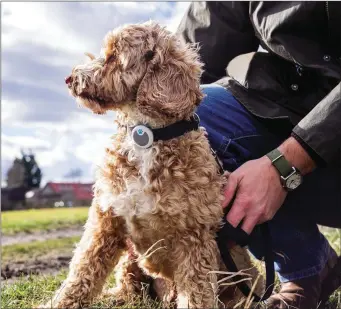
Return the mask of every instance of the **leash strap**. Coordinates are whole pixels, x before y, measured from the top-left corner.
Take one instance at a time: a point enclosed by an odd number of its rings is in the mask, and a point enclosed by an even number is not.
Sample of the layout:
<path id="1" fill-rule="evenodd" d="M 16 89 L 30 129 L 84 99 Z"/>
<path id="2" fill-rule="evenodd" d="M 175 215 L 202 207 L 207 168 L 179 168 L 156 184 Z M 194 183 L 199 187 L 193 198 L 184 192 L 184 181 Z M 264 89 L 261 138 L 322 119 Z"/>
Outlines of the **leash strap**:
<path id="1" fill-rule="evenodd" d="M 259 227 L 264 240 L 265 252 L 264 261 L 265 259 L 266 275 L 266 285 L 264 294 L 261 297 L 254 293 L 252 293 L 252 298 L 253 296 L 255 302 L 260 302 L 264 301 L 270 297 L 273 291 L 274 287 L 275 274 L 274 269 L 274 262 L 271 243 L 271 236 L 269 230 L 268 224 L 266 222 Z M 230 253 L 228 246 L 227 239 L 231 239 L 236 241 L 239 245 L 239 240 L 231 237 L 231 230 L 235 230 L 233 235 L 240 235 L 243 240 L 243 244 L 247 243 L 244 233 L 249 237 L 245 232 L 238 228 L 234 228 L 226 221 L 225 224 L 219 231 L 217 237 L 217 241 L 221 256 L 225 265 L 229 271 L 238 272 L 238 269 Z M 236 284 L 242 293 L 247 297 L 250 295 L 251 291 L 250 287 L 244 282 L 240 282 Z M 236 282 L 244 278 L 241 276 L 236 276 L 231 279 Z"/>
<path id="2" fill-rule="evenodd" d="M 235 228 L 226 220 L 226 216 L 229 210 L 229 207 L 227 207 L 224 214 L 224 224 L 217 234 L 217 242 L 223 262 L 228 270 L 234 272 L 238 272 L 238 269 L 230 253 L 227 240 L 232 240 L 242 247 L 244 247 L 250 242 L 250 235 L 249 235 L 239 227 Z M 256 227 L 259 230 L 264 241 L 264 246 L 265 252 L 264 257 L 266 272 L 266 285 L 264 294 L 261 297 L 252 292 L 253 302 L 262 302 L 269 298 L 272 294 L 274 287 L 275 276 L 274 265 L 274 259 L 272 249 L 272 241 L 268 223 L 264 223 Z M 241 276 L 234 276 L 232 279 L 246 298 L 250 295 L 251 291 L 250 287 L 244 281 L 236 283 L 244 277 Z M 211 149 L 212 153 L 214 156 L 218 165 L 220 174 L 224 173 L 223 167 L 215 151 Z M 231 203 L 232 206 L 234 198 Z"/>

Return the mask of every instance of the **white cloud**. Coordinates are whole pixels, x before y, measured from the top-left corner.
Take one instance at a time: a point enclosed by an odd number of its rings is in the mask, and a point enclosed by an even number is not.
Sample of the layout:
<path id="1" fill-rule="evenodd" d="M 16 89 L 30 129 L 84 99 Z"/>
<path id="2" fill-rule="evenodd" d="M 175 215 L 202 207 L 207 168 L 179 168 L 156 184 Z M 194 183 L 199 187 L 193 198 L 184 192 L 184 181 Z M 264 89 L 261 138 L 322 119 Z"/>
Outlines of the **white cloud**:
<path id="1" fill-rule="evenodd" d="M 26 148 L 35 148 L 42 147 L 46 148 L 51 146 L 49 141 L 40 139 L 32 136 L 9 136 L 2 134 L 2 143 L 9 145 L 15 145 L 19 144 Z"/>
<path id="2" fill-rule="evenodd" d="M 94 134 L 88 133 L 83 135 L 82 138 L 83 142 L 78 145 L 74 150 L 75 156 L 80 160 L 87 163 L 95 164 L 95 165 L 99 163 L 104 153 L 105 146 L 107 146 L 110 138 L 110 135 L 98 132 Z"/>
<path id="3" fill-rule="evenodd" d="M 2 144 L 2 171 L 3 177 L 15 156 L 20 156 L 20 148 L 31 149 L 36 153 L 36 158 L 43 171 L 45 182 L 49 180 L 60 180 L 72 168 L 81 168 L 84 174 L 82 180 L 93 180 L 93 171 L 96 163 L 103 154 L 104 146 L 116 129 L 114 113 L 102 116 L 92 114 L 91 112 L 77 107 L 74 99 L 70 96 L 64 83 L 64 79 L 74 65 L 84 61 L 84 52 L 99 53 L 104 35 L 109 31 L 122 24 L 143 22 L 153 19 L 174 32 L 190 2 L 52 2 L 10 3 L 2 3 L 1 17 L 2 21 Z"/>
<path id="4" fill-rule="evenodd" d="M 1 151 L 1 160 L 4 161 L 12 161 L 14 158 L 19 157 L 20 157 L 20 148 L 16 147 L 13 147 L 13 145 L 7 145 L 2 142 Z"/>
<path id="5" fill-rule="evenodd" d="M 10 48 L 22 43 L 27 44 L 41 44 L 49 47 L 54 50 L 59 50 L 68 53 L 73 53 L 77 54 L 81 50 L 87 47 L 87 43 L 79 39 L 71 29 L 66 29 L 64 25 L 58 24 L 55 13 L 59 11 L 61 7 L 61 3 L 33 2 L 17 3 L 3 3 L 4 10 L 8 12 L 3 18 L 3 25 L 8 27 L 12 30 L 3 34 L 2 40 L 3 48 Z"/>
<path id="6" fill-rule="evenodd" d="M 169 19 L 165 21 L 165 23 L 170 31 L 174 32 L 176 31 L 179 24 L 190 4 L 190 2 L 177 2 L 175 6 L 173 14 Z"/>
<path id="7" fill-rule="evenodd" d="M 27 111 L 27 109 L 20 101 L 16 100 L 9 100 L 2 98 L 1 103 L 1 120 L 2 124 L 4 124 L 10 121 L 14 118 L 21 118 Z"/>

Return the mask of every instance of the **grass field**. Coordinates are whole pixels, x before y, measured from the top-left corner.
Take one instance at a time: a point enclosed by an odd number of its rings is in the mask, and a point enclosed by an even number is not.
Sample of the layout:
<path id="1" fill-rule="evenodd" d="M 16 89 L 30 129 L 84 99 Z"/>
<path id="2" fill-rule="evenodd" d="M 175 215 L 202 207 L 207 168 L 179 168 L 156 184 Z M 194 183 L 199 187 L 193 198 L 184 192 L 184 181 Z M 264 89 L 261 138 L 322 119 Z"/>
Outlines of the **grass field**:
<path id="1" fill-rule="evenodd" d="M 38 231 L 43 231 L 59 229 L 75 226 L 80 226 L 85 223 L 88 213 L 88 207 L 80 207 L 76 208 L 62 208 L 42 209 L 38 209 L 14 211 L 2 212 L 1 216 L 2 222 L 2 231 L 3 235 L 9 235 L 22 232 L 26 233 L 30 233 Z"/>
<path id="2" fill-rule="evenodd" d="M 36 241 L 28 243 L 20 243 L 6 246 L 2 247 L 1 254 L 2 259 L 2 263 L 25 261 L 31 259 L 35 259 L 43 257 L 47 257 L 48 255 L 65 254 L 72 252 L 73 248 L 74 248 L 76 243 L 79 241 L 80 237 L 74 236 L 76 237 L 68 237 L 55 239 L 51 239 L 44 241 Z"/>
<path id="3" fill-rule="evenodd" d="M 3 289 L 1 297 L 1 308 L 22 309 L 32 308 L 40 304 L 46 303 L 50 300 L 54 293 L 60 286 L 67 274 L 65 270 L 54 276 L 30 276 L 27 278 L 20 278 L 17 283 L 8 286 Z M 118 308 L 123 309 L 137 309 L 141 308 L 162 309 L 162 304 L 158 302 L 154 301 L 147 297 L 142 297 L 139 299 L 132 300 L 127 304 Z M 117 306 L 112 298 L 104 297 L 92 305 L 90 309 L 117 308 Z M 106 288 L 114 287 L 114 278 L 112 275 L 108 280 Z"/>
<path id="4" fill-rule="evenodd" d="M 322 227 L 321 230 L 322 232 L 327 238 L 334 249 L 340 256 L 341 253 L 341 229 L 339 230 L 328 228 L 326 228 Z"/>
<path id="5" fill-rule="evenodd" d="M 19 279 L 17 283 L 7 286 L 2 290 L 1 301 L 1 308 L 22 309 L 30 308 L 46 302 L 51 299 L 54 293 L 60 286 L 66 275 L 66 271 L 62 271 L 57 276 L 31 276 L 27 278 Z M 120 309 L 137 308 L 144 308 L 161 309 L 163 304 L 153 301 L 145 296 L 140 299 L 131 301 L 127 305 L 119 307 Z M 334 293 L 330 300 L 322 309 L 341 309 L 341 290 Z M 103 298 L 91 306 L 92 309 L 116 308 L 114 300 L 109 298 Z M 107 288 L 114 287 L 114 279 L 112 275 L 108 281 Z M 256 307 L 260 309 L 264 307 Z"/>
<path id="6" fill-rule="evenodd" d="M 26 243 L 20 243 L 22 233 L 41 232 L 43 235 L 47 230 L 75 227 L 81 227 L 84 223 L 87 216 L 88 208 L 65 208 L 61 209 L 50 209 L 7 212 L 2 212 L 2 226 L 4 235 L 12 235 L 19 232 L 18 243 L 3 246 L 1 251 L 2 255 L 2 267 L 10 266 L 17 267 L 24 263 L 30 270 L 33 266 L 35 267 L 43 265 L 48 268 L 49 264 L 57 260 L 61 256 L 71 258 L 75 243 L 79 240 L 79 236 L 72 237 L 65 235 L 61 238 L 49 239 L 42 241 L 34 241 Z M 11 279 L 10 283 L 2 284 L 1 299 L 0 308 L 31 308 L 36 305 L 46 302 L 60 285 L 66 275 L 66 267 L 69 261 L 68 258 L 62 266 L 54 267 L 51 275 L 42 268 L 42 272 L 38 269 L 38 275 L 31 275 L 20 277 L 17 276 Z M 338 230 L 326 228 L 321 229 L 329 240 L 336 251 L 341 254 L 341 236 Z M 144 297 L 138 300 L 135 300 L 120 309 L 127 308 L 162 308 L 162 304 L 154 302 L 148 298 Z M 341 309 L 341 289 L 330 298 L 330 303 L 320 309 Z M 100 309 L 107 308 L 112 308 L 116 306 L 112 298 L 104 298 L 92 306 L 92 308 Z M 112 275 L 108 281 L 108 287 L 114 286 L 114 279 Z"/>

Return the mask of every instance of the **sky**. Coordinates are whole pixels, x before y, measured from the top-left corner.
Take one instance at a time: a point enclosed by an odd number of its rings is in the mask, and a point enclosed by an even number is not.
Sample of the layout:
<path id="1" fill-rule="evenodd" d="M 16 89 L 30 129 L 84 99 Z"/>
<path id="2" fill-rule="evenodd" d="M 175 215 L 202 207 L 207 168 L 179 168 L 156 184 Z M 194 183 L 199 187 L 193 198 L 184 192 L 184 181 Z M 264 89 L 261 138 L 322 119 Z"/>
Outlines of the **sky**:
<path id="1" fill-rule="evenodd" d="M 175 31 L 190 2 L 61 2 L 9 3 L 1 3 L 1 79 L 2 83 L 1 100 L 1 159 L 2 185 L 5 184 L 7 171 L 16 157 L 20 157 L 20 150 L 32 150 L 43 173 L 43 184 L 49 181 L 70 181 L 72 175 L 83 174 L 76 179 L 83 182 L 94 181 L 94 170 L 103 153 L 105 144 L 116 129 L 114 124 L 115 112 L 105 115 L 94 115 L 88 110 L 78 107 L 73 97 L 69 95 L 64 79 L 71 71 L 72 67 L 85 61 L 84 51 L 98 55 L 104 37 L 107 32 L 122 24 L 143 22 L 154 20 L 167 27 L 170 31 Z"/>

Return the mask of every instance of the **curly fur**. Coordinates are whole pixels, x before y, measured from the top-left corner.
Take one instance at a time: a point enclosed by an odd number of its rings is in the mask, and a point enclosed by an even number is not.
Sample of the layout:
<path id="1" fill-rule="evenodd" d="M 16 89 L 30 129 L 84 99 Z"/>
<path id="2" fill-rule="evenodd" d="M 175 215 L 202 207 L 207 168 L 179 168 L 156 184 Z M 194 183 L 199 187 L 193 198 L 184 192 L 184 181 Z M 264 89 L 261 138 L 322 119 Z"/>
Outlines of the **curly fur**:
<path id="1" fill-rule="evenodd" d="M 146 275 L 163 280 L 154 283 L 158 295 L 165 300 L 177 295 L 179 308 L 217 308 L 218 276 L 214 271 L 224 270 L 215 239 L 217 230 L 221 226 L 224 177 L 220 175 L 204 131 L 193 131 L 175 139 L 155 142 L 150 149 L 139 149 L 133 143 L 127 126 L 143 123 L 153 127 L 161 127 L 192 116 L 203 95 L 199 89 L 202 66 L 195 48 L 180 41 L 172 34 L 154 23 L 126 26 L 115 30 L 106 36 L 100 58 L 89 56 L 91 60 L 88 64 L 76 66 L 73 70 L 69 84 L 70 91 L 79 103 L 89 108 L 95 113 L 104 113 L 109 110 L 116 110 L 118 115 L 118 133 L 114 136 L 106 150 L 105 158 L 97 173 L 93 201 L 83 235 L 71 263 L 69 275 L 53 301 L 53 306 L 61 308 L 75 308 L 89 305 L 100 293 L 108 275 L 118 263 L 121 256 L 131 247 L 131 258 L 122 263 L 121 276 L 115 295 L 124 297 L 128 293 L 137 293 L 140 288 L 139 281 L 148 281 Z M 244 269 L 253 267 L 246 251 L 236 246 L 232 251 L 239 268 Z M 230 306 L 241 300 L 241 293 L 234 287 L 229 287 L 220 297 Z M 248 272 L 254 277 L 258 274 L 253 269 Z M 132 243 L 128 247 L 127 238 Z"/>

